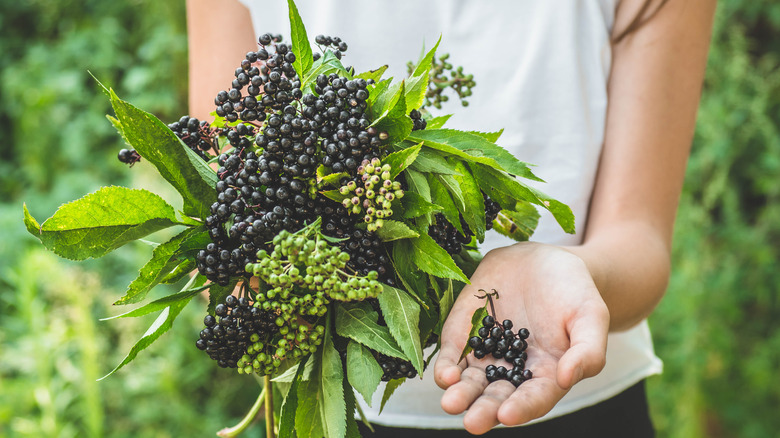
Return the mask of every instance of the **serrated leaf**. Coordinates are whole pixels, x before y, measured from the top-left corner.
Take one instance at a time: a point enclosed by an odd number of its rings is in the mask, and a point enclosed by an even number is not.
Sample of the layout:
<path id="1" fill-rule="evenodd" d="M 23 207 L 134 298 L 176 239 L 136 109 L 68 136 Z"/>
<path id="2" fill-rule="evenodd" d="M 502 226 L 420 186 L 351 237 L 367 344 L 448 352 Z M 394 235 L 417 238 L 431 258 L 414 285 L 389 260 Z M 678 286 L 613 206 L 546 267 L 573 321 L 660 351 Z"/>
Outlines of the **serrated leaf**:
<path id="1" fill-rule="evenodd" d="M 463 195 L 463 200 L 465 204 L 465 209 L 461 211 L 464 220 L 476 237 L 478 241 L 482 242 L 485 237 L 486 228 L 485 207 L 484 199 L 480 188 L 463 162 L 457 160 L 455 167 L 459 174 L 450 176 L 455 182 Z"/>
<path id="2" fill-rule="evenodd" d="M 447 160 L 436 151 L 430 148 L 423 148 L 411 166 L 412 169 L 422 173 L 437 173 L 454 175 L 459 173 L 455 170 L 452 164 L 448 163 Z M 408 142 L 404 142 L 405 145 Z"/>
<path id="3" fill-rule="evenodd" d="M 340 186 L 340 180 L 345 177 L 349 177 L 349 174 L 345 172 L 333 173 L 325 173 L 330 170 L 323 165 L 319 165 L 316 171 L 316 179 L 318 184 L 327 184 L 333 186 Z"/>
<path id="4" fill-rule="evenodd" d="M 448 286 L 443 292 L 439 303 L 440 305 L 439 312 L 439 320 L 436 327 L 437 332 L 441 332 L 443 325 L 454 303 L 454 291 L 452 279 L 448 279 Z"/>
<path id="5" fill-rule="evenodd" d="M 383 371 L 369 349 L 354 341 L 350 340 L 347 346 L 347 375 L 349 383 L 361 394 L 368 405 L 371 406 L 373 395 L 380 383 Z"/>
<path id="6" fill-rule="evenodd" d="M 443 210 L 441 206 L 431 203 L 415 192 L 406 191 L 401 201 L 401 217 L 405 219 L 413 218 L 425 215 L 429 215 L 435 212 Z"/>
<path id="7" fill-rule="evenodd" d="M 387 79 L 375 84 L 369 95 L 369 106 L 374 123 L 384 116 L 389 113 L 396 104 L 403 96 L 403 92 L 401 89 L 403 82 L 391 83 L 391 79 Z"/>
<path id="8" fill-rule="evenodd" d="M 469 166 L 475 179 L 482 190 L 490 196 L 493 191 L 498 191 L 512 197 L 516 200 L 523 200 L 543 207 L 552 213 L 556 220 L 565 232 L 572 234 L 575 232 L 574 216 L 570 208 L 564 204 L 551 198 L 539 191 L 519 182 L 514 178 L 502 172 L 487 166 L 477 164 Z"/>
<path id="9" fill-rule="evenodd" d="M 334 348 L 330 324 L 327 324 L 320 353 L 322 358 L 321 363 L 321 373 L 319 390 L 321 394 L 320 411 L 324 425 L 325 436 L 332 437 L 343 437 L 346 433 L 346 407 L 342 383 L 344 377 L 340 353 Z"/>
<path id="10" fill-rule="evenodd" d="M 293 66 L 299 77 L 306 77 L 306 74 L 312 66 L 313 62 L 313 58 L 311 46 L 303 23 L 297 8 L 293 0 L 288 0 L 288 4 L 289 18 L 291 30 L 291 49 L 295 56 L 295 60 Z"/>
<path id="11" fill-rule="evenodd" d="M 424 174 L 408 168 L 405 171 L 407 176 L 406 180 L 410 191 L 414 192 L 420 195 L 425 201 L 432 202 L 431 194 L 429 185 L 426 178 Z"/>
<path id="12" fill-rule="evenodd" d="M 396 151 L 388 155 L 382 160 L 382 164 L 389 164 L 391 167 L 391 179 L 395 179 L 399 174 L 413 163 L 417 157 L 422 147 L 421 143 L 410 147 Z"/>
<path id="13" fill-rule="evenodd" d="M 406 138 L 412 131 L 413 125 L 413 121 L 408 115 L 405 97 L 405 81 L 401 81 L 397 96 L 394 96 L 387 110 L 382 113 L 378 118 L 373 121 L 372 126 L 376 127 L 380 132 L 386 132 L 388 135 L 387 143 L 392 143 L 400 141 Z"/>
<path id="14" fill-rule="evenodd" d="M 412 262 L 418 266 L 422 271 L 435 276 L 443 278 L 450 278 L 461 281 L 469 284 L 469 280 L 455 263 L 450 255 L 427 234 L 421 234 L 419 237 L 407 240 L 412 244 L 413 249 L 412 254 Z"/>
<path id="15" fill-rule="evenodd" d="M 538 223 L 540 216 L 538 211 L 530 203 L 524 202 L 518 202 L 515 211 L 503 210 L 499 213 L 493 223 L 493 227 L 498 233 L 511 238 L 519 242 L 528 240 L 533 233 Z"/>
<path id="16" fill-rule="evenodd" d="M 469 338 L 473 337 L 478 335 L 478 329 L 482 326 L 481 322 L 484 317 L 488 315 L 486 305 L 475 310 L 476 311 L 472 314 L 471 323 L 471 328 Z M 466 342 L 465 346 L 461 354 L 459 361 L 464 359 L 472 350 L 471 346 Z"/>
<path id="17" fill-rule="evenodd" d="M 456 181 L 452 175 L 440 174 L 436 174 L 435 176 L 447 189 L 451 195 L 453 200 L 460 211 L 465 210 L 466 206 L 464 196 L 461 188 Z"/>
<path id="18" fill-rule="evenodd" d="M 416 142 L 423 141 L 426 146 L 446 152 L 505 171 L 509 173 L 529 179 L 542 182 L 543 181 L 534 175 L 526 163 L 520 161 L 510 153 L 501 147 L 479 135 L 467 132 L 448 129 L 427 129 L 412 132 L 407 140 Z"/>
<path id="19" fill-rule="evenodd" d="M 376 69 L 364 72 L 355 76 L 355 79 L 361 78 L 367 80 L 371 79 L 378 83 L 384 73 L 388 69 L 388 65 L 384 65 Z"/>
<path id="20" fill-rule="evenodd" d="M 296 433 L 299 438 L 320 438 L 325 436 L 320 411 L 321 398 L 322 394 L 320 390 L 319 364 L 317 364 L 311 380 L 307 381 L 302 381 L 299 385 L 297 393 L 298 399 L 298 406 L 295 417 L 295 425 Z"/>
<path id="21" fill-rule="evenodd" d="M 356 404 L 356 399 L 353 388 L 351 387 L 349 382 L 346 379 L 342 382 L 343 386 L 346 408 L 346 431 L 345 438 L 361 438 L 360 432 L 355 418 Z"/>
<path id="22" fill-rule="evenodd" d="M 210 205 L 216 201 L 215 185 L 218 179 L 216 172 L 188 147 L 158 118 L 120 99 L 113 90 L 109 90 L 113 108 L 121 125 L 121 133 L 127 142 L 145 159 L 155 166 L 162 177 L 166 179 L 182 196 L 184 203 L 183 209 L 185 214 L 205 219 L 210 213 Z"/>
<path id="23" fill-rule="evenodd" d="M 391 220 L 384 220 L 383 226 L 377 229 L 376 233 L 381 240 L 385 242 L 416 237 L 420 234 L 410 228 L 405 224 L 403 222 Z"/>
<path id="24" fill-rule="evenodd" d="M 173 294 L 167 296 L 151 302 L 143 306 L 125 313 L 101 319 L 101 321 L 119 318 L 133 317 L 137 317 L 162 310 L 178 302 L 185 301 L 189 301 L 192 297 L 209 288 L 209 285 L 205 285 L 206 279 L 203 275 L 198 275 L 197 281 L 192 285 L 177 293 Z"/>
<path id="25" fill-rule="evenodd" d="M 212 241 L 207 231 L 203 231 L 201 232 L 193 233 L 183 241 L 177 252 L 177 256 L 194 258 L 196 254 Z"/>
<path id="26" fill-rule="evenodd" d="M 355 195 L 351 193 L 346 194 L 342 194 L 336 189 L 334 190 L 329 190 L 320 192 L 326 197 L 336 202 L 341 203 L 345 199 L 346 199 L 351 197 Z"/>
<path id="27" fill-rule="evenodd" d="M 380 415 L 387 402 L 398 387 L 405 382 L 406 378 L 401 378 L 399 379 L 392 379 L 386 384 L 381 403 L 379 413 Z"/>
<path id="28" fill-rule="evenodd" d="M 172 327 L 174 321 L 181 311 L 192 298 L 192 295 L 188 298 L 173 302 L 170 306 L 164 308 L 160 314 L 144 335 L 136 343 L 121 363 L 110 372 L 98 380 L 102 380 L 108 377 L 132 361 L 137 355 L 140 352 L 146 348 Z"/>
<path id="29" fill-rule="evenodd" d="M 437 178 L 435 174 L 428 174 L 428 182 L 431 192 L 431 196 L 432 202 L 442 207 L 441 213 L 445 218 L 449 222 L 454 226 L 461 235 L 465 235 L 460 220 L 460 209 L 455 205 L 449 192 L 442 182 Z"/>
<path id="30" fill-rule="evenodd" d="M 102 188 L 95 192 L 75 201 L 65 204 L 58 209 L 52 217 L 43 222 L 36 235 L 46 247 L 62 257 L 74 260 L 81 260 L 100 257 L 124 244 L 165 228 L 182 223 L 171 206 L 158 196 L 146 190 L 112 186 Z M 37 223 L 27 211 L 25 221 L 28 231 L 32 231 Z"/>
<path id="31" fill-rule="evenodd" d="M 295 377 L 297 370 L 297 363 L 288 368 L 282 373 L 272 379 L 272 382 L 277 383 L 292 383 Z M 316 361 L 313 356 L 313 359 L 307 362 L 303 371 L 302 379 L 305 381 L 310 380 L 314 371 Z"/>
<path id="32" fill-rule="evenodd" d="M 182 261 L 160 279 L 158 283 L 165 284 L 172 284 L 177 282 L 183 278 L 196 269 L 197 263 L 191 259 L 187 259 Z"/>
<path id="33" fill-rule="evenodd" d="M 441 41 L 441 34 L 437 42 L 431 50 L 427 52 L 425 56 L 418 62 L 411 76 L 420 76 L 425 72 L 430 70 L 436 51 Z"/>
<path id="34" fill-rule="evenodd" d="M 328 75 L 332 73 L 336 73 L 340 76 L 346 77 L 351 79 L 351 75 L 345 68 L 339 59 L 335 56 L 331 50 L 326 50 L 318 60 L 313 62 L 313 63 L 301 85 L 301 90 L 306 91 L 312 87 L 319 74 Z"/>
<path id="35" fill-rule="evenodd" d="M 23 204 L 24 222 L 26 228 L 29 233 L 39 238 L 41 231 L 41 227 L 40 225 L 29 212 L 28 207 L 27 209 L 26 204 Z"/>
<path id="36" fill-rule="evenodd" d="M 144 299 L 150 290 L 160 282 L 162 278 L 172 270 L 178 263 L 174 258 L 175 253 L 179 250 L 182 242 L 188 237 L 202 229 L 189 228 L 181 232 L 166 242 L 157 246 L 153 251 L 151 259 L 140 269 L 139 276 L 131 282 L 124 296 L 112 304 L 117 305 L 136 303 Z"/>
<path id="37" fill-rule="evenodd" d="M 298 388 L 301 382 L 304 369 L 310 355 L 304 357 L 296 368 L 295 376 L 292 380 L 292 385 L 283 401 L 279 423 L 279 438 L 293 438 L 295 435 L 295 418 L 298 405 Z"/>
<path id="38" fill-rule="evenodd" d="M 426 120 L 426 129 L 438 129 L 444 126 L 447 121 L 452 117 L 452 113 L 448 115 L 438 116 Z"/>
<path id="39" fill-rule="evenodd" d="M 490 142 L 495 143 L 496 143 L 504 131 L 504 129 L 500 130 L 495 132 L 467 131 L 471 134 L 473 134 L 484 138 Z"/>
<path id="40" fill-rule="evenodd" d="M 392 78 L 386 79 L 367 86 L 367 90 L 369 93 L 369 97 L 367 101 L 369 110 L 373 120 L 375 118 L 385 110 L 383 109 L 380 110 L 380 105 L 376 103 L 381 99 L 390 98 L 391 96 L 384 96 L 391 84 Z"/>
<path id="41" fill-rule="evenodd" d="M 428 87 L 429 79 L 429 70 L 425 70 L 420 76 L 413 76 L 408 79 L 405 94 L 405 106 L 407 110 L 407 113 L 414 109 L 418 109 L 423 105 Z"/>
<path id="42" fill-rule="evenodd" d="M 359 304 L 344 304 L 336 306 L 336 318 L 335 328 L 338 335 L 351 339 L 383 354 L 403 359 L 407 359 L 405 355 L 398 346 L 387 327 L 381 326 L 377 323 L 378 318 L 378 314 L 366 304 L 361 303 Z"/>
<path id="43" fill-rule="evenodd" d="M 390 286 L 383 284 L 383 291 L 377 296 L 384 319 L 393 337 L 417 371 L 422 377 L 423 371 L 423 356 L 419 330 L 420 308 L 416 301 L 405 292 Z"/>
<path id="44" fill-rule="evenodd" d="M 395 270 L 404 287 L 409 291 L 419 296 L 425 293 L 426 285 L 426 280 L 422 272 L 419 268 L 412 263 L 412 254 L 414 249 L 410 241 L 407 239 L 398 241 L 393 244 L 392 255 L 391 259 Z"/>

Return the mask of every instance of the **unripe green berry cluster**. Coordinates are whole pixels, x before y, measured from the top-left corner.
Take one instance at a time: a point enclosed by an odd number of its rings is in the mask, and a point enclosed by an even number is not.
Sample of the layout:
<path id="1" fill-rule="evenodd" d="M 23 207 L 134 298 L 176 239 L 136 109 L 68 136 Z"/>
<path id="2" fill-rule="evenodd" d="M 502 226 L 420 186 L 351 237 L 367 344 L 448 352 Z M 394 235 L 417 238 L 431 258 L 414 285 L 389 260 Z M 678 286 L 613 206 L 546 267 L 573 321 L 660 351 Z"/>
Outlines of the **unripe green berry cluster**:
<path id="1" fill-rule="evenodd" d="M 388 164 L 382 164 L 379 158 L 374 158 L 370 161 L 364 160 L 358 170 L 358 176 L 356 180 L 351 181 L 339 188 L 339 194 L 348 196 L 342 201 L 343 206 L 352 214 L 364 214 L 364 221 L 367 225 L 368 231 L 374 232 L 383 226 L 384 219 L 393 215 L 392 202 L 396 199 L 402 198 L 404 194 L 400 182 L 392 180 L 391 173 L 392 167 Z"/>

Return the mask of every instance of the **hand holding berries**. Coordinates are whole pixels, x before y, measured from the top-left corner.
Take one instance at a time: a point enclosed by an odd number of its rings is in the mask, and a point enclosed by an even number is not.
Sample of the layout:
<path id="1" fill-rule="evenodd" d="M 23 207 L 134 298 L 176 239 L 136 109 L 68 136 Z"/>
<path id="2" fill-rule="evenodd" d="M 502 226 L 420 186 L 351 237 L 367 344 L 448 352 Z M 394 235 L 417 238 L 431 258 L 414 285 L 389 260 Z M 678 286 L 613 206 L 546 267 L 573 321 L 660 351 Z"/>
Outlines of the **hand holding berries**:
<path id="1" fill-rule="evenodd" d="M 435 365 L 434 374 L 437 383 L 446 390 L 442 398 L 442 407 L 448 413 L 457 414 L 468 410 L 464 418 L 465 429 L 474 434 L 481 434 L 498 424 L 519 425 L 546 414 L 579 380 L 597 374 L 604 367 L 609 319 L 608 310 L 584 262 L 571 252 L 558 247 L 530 242 L 525 242 L 491 251 L 487 254 L 456 301 L 441 332 L 442 348 Z M 516 387 L 509 382 L 497 381 L 489 383 L 485 368 L 492 363 L 496 368 L 491 373 L 500 373 L 499 366 L 509 368 L 505 358 L 495 359 L 491 352 L 480 360 L 471 354 L 459 363 L 461 351 L 468 341 L 473 311 L 486 303 L 474 295 L 483 295 L 478 290 L 481 285 L 499 290 L 502 295 L 496 308 L 501 317 L 512 320 L 515 334 L 522 327 L 530 331 L 524 368 L 532 370 L 533 378 Z M 491 335 L 495 324 L 483 334 Z"/>

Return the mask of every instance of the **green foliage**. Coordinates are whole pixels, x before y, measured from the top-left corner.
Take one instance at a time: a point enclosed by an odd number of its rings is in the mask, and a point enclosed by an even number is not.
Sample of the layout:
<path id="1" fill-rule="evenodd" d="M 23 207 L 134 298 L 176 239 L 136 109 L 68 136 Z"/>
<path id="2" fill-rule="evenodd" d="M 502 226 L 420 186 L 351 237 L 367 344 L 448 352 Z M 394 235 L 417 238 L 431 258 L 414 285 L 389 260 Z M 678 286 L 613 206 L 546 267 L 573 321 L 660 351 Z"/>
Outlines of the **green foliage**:
<path id="1" fill-rule="evenodd" d="M 384 317 L 391 334 L 421 376 L 423 373 L 423 356 L 418 325 L 420 320 L 420 308 L 416 301 L 408 293 L 384 284 L 384 291 L 377 296 Z"/>
<path id="2" fill-rule="evenodd" d="M 650 380 L 649 390 L 654 420 L 661 437 L 740 437 L 753 438 L 775 436 L 780 428 L 776 408 L 780 402 L 777 369 L 780 359 L 780 327 L 775 323 L 780 317 L 780 297 L 778 293 L 780 245 L 780 95 L 780 4 L 767 0 L 720 0 L 696 133 L 677 219 L 673 255 L 673 272 L 667 295 L 650 319 L 658 354 L 665 361 L 664 374 Z"/>

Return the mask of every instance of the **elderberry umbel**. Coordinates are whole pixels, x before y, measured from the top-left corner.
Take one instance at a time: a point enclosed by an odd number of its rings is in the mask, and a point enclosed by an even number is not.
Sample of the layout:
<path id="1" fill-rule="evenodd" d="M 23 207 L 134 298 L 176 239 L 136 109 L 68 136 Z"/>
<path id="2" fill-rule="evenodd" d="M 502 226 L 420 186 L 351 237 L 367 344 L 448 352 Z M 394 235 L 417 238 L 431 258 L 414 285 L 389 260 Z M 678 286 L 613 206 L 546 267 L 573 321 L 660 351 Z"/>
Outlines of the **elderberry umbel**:
<path id="1" fill-rule="evenodd" d="M 460 224 L 463 231 L 462 233 L 440 213 L 435 216 L 436 223 L 429 227 L 429 235 L 443 248 L 450 254 L 454 255 L 461 252 L 463 245 L 470 243 L 474 234 L 466 223 L 462 216 L 460 216 Z M 486 230 L 492 229 L 493 223 L 501 209 L 500 205 L 482 192 L 485 209 Z"/>
<path id="2" fill-rule="evenodd" d="M 534 376 L 531 370 L 525 368 L 526 362 L 528 358 L 526 350 L 528 346 L 527 339 L 530 335 L 529 329 L 525 328 L 518 329 L 516 333 L 512 331 L 513 323 L 509 318 L 499 323 L 494 315 L 487 315 L 483 319 L 477 335 L 469 338 L 468 343 L 473 350 L 474 358 L 481 359 L 489 355 L 497 359 L 503 359 L 509 363 L 509 367 L 499 366 L 493 364 L 486 366 L 486 376 L 489 383 L 501 379 L 508 380 L 516 387 Z M 491 309 L 491 313 L 495 314 L 492 297 L 498 298 L 498 294 L 495 290 L 479 298 L 487 298 Z"/>
<path id="3" fill-rule="evenodd" d="M 215 143 L 214 136 L 215 131 L 211 129 L 209 123 L 205 121 L 200 121 L 196 118 L 185 115 L 176 122 L 169 124 L 168 128 L 172 130 L 190 149 L 198 154 L 203 160 L 208 160 L 210 156 L 205 152 L 212 149 L 216 154 L 218 149 Z"/>

